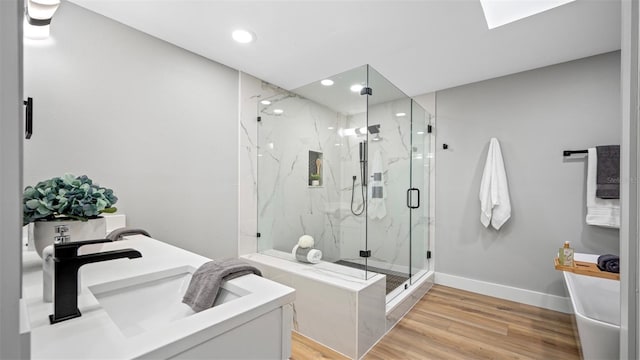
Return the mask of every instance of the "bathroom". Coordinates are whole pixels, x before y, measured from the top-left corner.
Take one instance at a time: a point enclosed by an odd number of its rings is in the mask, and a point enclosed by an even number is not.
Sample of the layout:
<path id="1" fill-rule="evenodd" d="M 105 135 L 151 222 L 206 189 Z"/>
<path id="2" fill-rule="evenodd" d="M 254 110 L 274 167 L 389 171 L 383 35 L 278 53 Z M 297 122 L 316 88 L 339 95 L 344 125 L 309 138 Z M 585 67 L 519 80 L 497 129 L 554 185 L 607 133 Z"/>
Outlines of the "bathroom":
<path id="1" fill-rule="evenodd" d="M 143 2 L 128 2 L 126 7 L 108 6 L 103 2 L 63 1 L 52 20 L 50 38 L 42 43 L 24 41 L 24 91 L 15 96 L 35 99 L 33 138 L 14 145 L 4 134 L 21 130 L 2 127 L 2 168 L 8 192 L 62 173 L 86 174 L 117 191 L 119 212 L 126 214 L 128 223 L 145 229 L 162 241 L 209 258 L 235 257 L 258 252 L 260 223 L 256 214 L 259 198 L 258 113 L 261 100 L 368 63 L 431 114 L 432 170 L 426 180 L 429 224 L 423 243 L 432 256 L 427 266 L 435 283 L 562 312 L 572 312 L 561 274 L 552 267 L 553 254 L 568 239 L 577 252 L 620 254 L 622 260 L 621 302 L 622 306 L 621 359 L 637 352 L 637 309 L 633 294 L 637 286 L 637 243 L 630 218 L 636 202 L 624 203 L 621 231 L 585 225 L 584 195 L 585 159 L 579 156 L 563 158 L 562 150 L 577 150 L 603 144 L 621 144 L 627 173 L 632 173 L 636 142 L 629 112 L 631 62 L 628 47 L 634 38 L 626 17 L 636 2 L 585 2 L 580 0 L 528 19 L 488 31 L 479 3 L 472 1 L 451 5 L 435 2 L 433 6 L 461 14 L 454 22 L 429 17 L 431 26 L 441 34 L 472 23 L 498 37 L 496 48 L 474 48 L 477 54 L 497 53 L 510 60 L 474 74 L 471 70 L 492 60 L 487 56 L 476 59 L 454 46 L 456 38 L 435 42 L 423 58 L 411 60 L 412 41 L 396 39 L 394 62 L 373 61 L 377 41 L 382 41 L 386 27 L 356 28 L 349 60 L 338 62 L 342 55 L 326 55 L 327 68 L 317 69 L 294 50 L 296 43 L 280 38 L 281 73 L 304 74 L 303 81 L 277 81 L 277 76 L 235 70 L 256 62 L 272 62 L 263 53 L 272 36 L 257 30 L 255 44 L 228 44 L 228 32 L 217 34 L 199 50 L 181 42 L 179 28 L 162 33 L 153 30 L 166 18 L 188 19 L 197 8 L 159 8 L 149 23 L 122 14 L 146 14 Z M 480 227 L 478 189 L 489 142 L 492 137 L 500 139 L 511 191 L 512 217 L 499 232 Z M 563 33 L 563 19 L 573 16 L 591 19 L 597 31 L 571 23 L 581 31 L 592 31 L 573 47 L 557 43 L 553 53 L 542 54 L 543 47 L 531 38 L 516 41 L 531 47 L 528 53 L 511 53 L 506 46 L 525 33 L 528 24 L 538 31 L 544 23 L 546 42 Z M 318 6 L 318 14 L 339 16 L 337 23 L 347 23 L 348 16 L 361 12 L 370 16 L 401 9 L 409 16 L 424 10 L 420 1 L 403 9 L 386 2 L 363 8 L 351 2 L 338 12 Z M 216 22 L 231 27 L 242 22 L 239 13 L 277 14 L 271 5 L 260 2 L 235 6 L 221 2 L 217 12 L 235 14 L 232 20 L 216 14 Z M 19 267 L 8 241 L 3 241 L 2 263 L 12 267 L 2 270 L 3 284 L 14 284 L 0 308 L 19 297 Z M 299 18 L 294 29 L 314 38 L 319 47 L 334 42 L 347 50 L 338 33 L 317 34 Z M 438 69 L 420 80 L 396 70 L 405 67 Z M 351 192 L 350 176 L 357 173 L 357 147 L 346 183 L 341 184 Z M 2 216 L 2 229 L 16 227 L 11 216 Z M 285 3 L 279 6 L 293 13 L 302 4 Z M 13 316 L 3 314 L 3 328 L 11 329 Z M 634 194 L 636 182 L 622 184 L 627 194 Z M 2 28 L 2 53 L 11 40 Z M 451 64 L 446 51 L 466 60 Z M 24 151 L 24 164 L 14 163 L 19 152 Z M 3 26 L 10 17 L 3 7 Z M 388 128 L 381 124 L 383 142 Z M 3 213 L 11 208 L 3 200 Z M 477 38 L 463 42 L 470 47 Z M 225 48 L 231 57 L 222 59 Z M 571 54 L 565 48 L 580 49 Z"/>

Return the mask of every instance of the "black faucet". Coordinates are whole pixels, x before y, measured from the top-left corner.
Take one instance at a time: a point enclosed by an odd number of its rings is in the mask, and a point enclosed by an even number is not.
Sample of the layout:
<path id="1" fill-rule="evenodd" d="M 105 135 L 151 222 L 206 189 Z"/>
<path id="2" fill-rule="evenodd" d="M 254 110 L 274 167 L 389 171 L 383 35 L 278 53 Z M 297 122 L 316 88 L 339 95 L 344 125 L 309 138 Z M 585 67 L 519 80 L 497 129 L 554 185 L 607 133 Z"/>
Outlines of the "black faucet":
<path id="1" fill-rule="evenodd" d="M 77 252 L 80 247 L 85 245 L 110 242 L 113 240 L 105 239 L 81 241 L 54 244 L 54 313 L 48 316 L 51 324 L 82 316 L 77 307 L 78 270 L 81 266 L 86 264 L 123 258 L 138 258 L 142 256 L 140 252 L 133 249 L 125 249 L 78 255 Z"/>

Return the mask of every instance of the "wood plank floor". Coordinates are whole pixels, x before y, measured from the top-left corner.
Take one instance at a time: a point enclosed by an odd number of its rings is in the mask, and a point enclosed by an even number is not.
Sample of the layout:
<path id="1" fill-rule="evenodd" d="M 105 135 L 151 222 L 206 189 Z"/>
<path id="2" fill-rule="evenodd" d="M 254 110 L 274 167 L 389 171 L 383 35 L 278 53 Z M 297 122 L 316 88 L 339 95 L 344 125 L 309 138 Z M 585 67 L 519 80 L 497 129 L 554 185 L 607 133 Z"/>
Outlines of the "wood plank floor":
<path id="1" fill-rule="evenodd" d="M 580 359 L 579 348 L 573 331 L 572 316 L 557 312 L 438 285 L 435 285 L 397 325 L 364 357 L 368 360 L 414 359 Z M 323 346 L 296 334 L 293 338 L 293 349 L 292 360 L 314 359 L 346 359 L 345 357 Z"/>

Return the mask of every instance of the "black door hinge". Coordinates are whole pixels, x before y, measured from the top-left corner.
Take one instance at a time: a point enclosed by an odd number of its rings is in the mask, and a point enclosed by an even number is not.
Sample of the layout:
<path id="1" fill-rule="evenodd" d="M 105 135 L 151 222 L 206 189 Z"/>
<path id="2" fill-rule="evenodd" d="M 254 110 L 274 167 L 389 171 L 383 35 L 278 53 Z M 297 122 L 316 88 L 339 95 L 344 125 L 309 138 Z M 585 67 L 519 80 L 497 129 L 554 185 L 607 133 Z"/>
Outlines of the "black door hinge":
<path id="1" fill-rule="evenodd" d="M 258 123 L 259 122 L 261 121 L 261 117 L 259 115 L 257 118 Z"/>
<path id="2" fill-rule="evenodd" d="M 433 127 L 432 129 L 432 125 L 428 125 L 427 128 L 427 133 L 432 133 Z"/>
<path id="3" fill-rule="evenodd" d="M 372 88 L 368 87 L 363 87 L 360 91 L 360 95 L 372 95 Z"/>
<path id="4" fill-rule="evenodd" d="M 259 231 L 257 234 L 258 239 L 260 236 L 261 238 L 261 234 Z"/>
<path id="5" fill-rule="evenodd" d="M 432 257 L 431 251 L 429 249 L 426 253 L 426 258 L 429 259 Z"/>
<path id="6" fill-rule="evenodd" d="M 359 252 L 359 256 L 365 258 L 371 257 L 371 250 L 360 250 Z"/>

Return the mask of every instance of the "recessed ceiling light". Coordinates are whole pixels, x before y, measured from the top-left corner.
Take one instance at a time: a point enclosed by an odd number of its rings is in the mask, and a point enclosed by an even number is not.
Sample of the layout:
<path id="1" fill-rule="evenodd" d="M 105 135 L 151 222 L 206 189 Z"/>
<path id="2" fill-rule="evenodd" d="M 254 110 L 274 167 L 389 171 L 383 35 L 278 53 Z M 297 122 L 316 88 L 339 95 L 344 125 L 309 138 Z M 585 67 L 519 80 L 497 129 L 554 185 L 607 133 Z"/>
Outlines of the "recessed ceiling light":
<path id="1" fill-rule="evenodd" d="M 325 79 L 321 81 L 321 84 L 324 86 L 332 86 L 334 83 L 334 81 L 329 79 Z"/>
<path id="2" fill-rule="evenodd" d="M 271 101 L 267 100 L 262 100 L 260 103 L 264 105 L 270 105 L 271 103 Z"/>
<path id="3" fill-rule="evenodd" d="M 556 0 L 534 1 L 516 1 L 494 0 L 480 0 L 487 23 L 489 29 L 492 29 L 551 9 L 576 0 Z"/>
<path id="4" fill-rule="evenodd" d="M 240 29 L 233 31 L 232 36 L 233 39 L 237 42 L 245 44 L 248 43 L 255 41 L 255 35 L 251 32 L 246 30 Z"/>
<path id="5" fill-rule="evenodd" d="M 417 134 L 420 135 L 424 134 L 424 131 L 418 131 Z"/>
<path id="6" fill-rule="evenodd" d="M 327 130 L 332 130 L 335 128 L 331 126 L 327 128 L 329 129 Z"/>
<path id="7" fill-rule="evenodd" d="M 274 109 L 273 112 L 275 114 L 280 114 L 284 113 L 284 110 L 280 109 Z"/>
<path id="8" fill-rule="evenodd" d="M 362 90 L 363 86 L 359 84 L 355 84 L 350 87 L 350 91 L 358 93 Z"/>
<path id="9" fill-rule="evenodd" d="M 402 117 L 406 116 L 406 113 L 402 112 L 399 112 L 394 115 L 397 117 Z"/>

